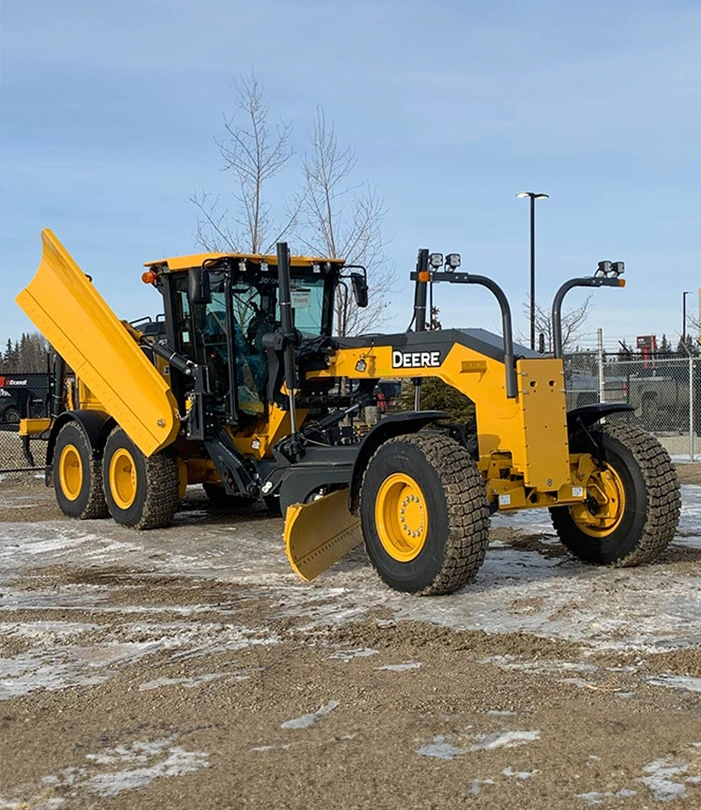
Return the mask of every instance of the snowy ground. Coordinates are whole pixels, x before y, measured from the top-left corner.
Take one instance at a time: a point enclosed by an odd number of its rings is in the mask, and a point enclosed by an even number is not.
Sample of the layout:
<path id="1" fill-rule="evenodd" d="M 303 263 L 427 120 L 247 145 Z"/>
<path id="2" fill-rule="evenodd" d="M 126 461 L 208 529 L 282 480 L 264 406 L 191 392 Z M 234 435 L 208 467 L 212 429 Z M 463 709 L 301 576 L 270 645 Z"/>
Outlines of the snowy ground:
<path id="1" fill-rule="evenodd" d="M 203 502 L 192 503 L 170 530 L 136 533 L 106 521 L 75 523 L 46 512 L 51 494 L 38 486 L 21 489 L 0 486 L 0 637 L 0 695 L 12 720 L 2 731 L 6 757 L 25 744 L 27 752 L 6 786 L 0 785 L 0 808 L 90 807 L 97 797 L 101 807 L 176 806 L 165 785 L 191 786 L 203 806 L 278 807 L 264 802 L 289 752 L 279 734 L 317 734 L 334 726 L 334 739 L 351 748 L 359 738 L 372 741 L 372 731 L 343 713 L 354 700 L 360 709 L 369 694 L 383 694 L 388 678 L 405 679 L 401 696 L 392 691 L 372 711 L 383 712 L 398 699 L 389 726 L 405 711 L 424 724 L 409 732 L 400 722 L 383 745 L 390 746 L 405 733 L 404 758 L 444 780 L 445 807 L 460 799 L 488 807 L 536 806 L 563 807 L 595 805 L 638 808 L 669 801 L 701 807 L 701 668 L 701 486 L 683 486 L 683 514 L 676 539 L 661 560 L 644 568 L 619 570 L 590 568 L 567 556 L 556 541 L 546 513 L 531 512 L 493 519 L 493 540 L 476 582 L 448 598 L 420 599 L 386 590 L 359 549 L 313 584 L 304 584 L 288 569 L 281 542 L 281 521 L 257 514 L 235 517 L 209 512 Z M 200 793 L 214 778 L 228 784 L 217 763 L 229 748 L 220 740 L 186 730 L 167 710 L 171 695 L 188 702 L 222 700 L 231 718 L 230 694 L 264 687 L 274 693 L 278 683 L 265 678 L 287 661 L 291 669 L 280 681 L 279 714 L 257 718 L 245 785 L 259 789 L 238 804 L 216 804 L 218 793 Z M 16 725 L 18 715 L 35 725 L 47 710 L 73 719 L 65 733 L 83 747 L 69 752 Z M 566 761 L 583 759 L 561 775 L 558 762 L 570 741 L 568 711 L 552 708 L 564 693 L 579 710 L 589 748 L 575 748 Z M 291 793 L 281 807 L 356 806 L 339 787 L 311 794 L 308 788 Z M 124 717 L 125 701 L 139 706 L 143 718 L 161 712 L 169 723 L 150 720 L 136 736 Z M 627 750 L 606 763 L 606 752 L 627 734 L 646 737 L 637 760 Z M 466 679 L 458 694 L 475 696 L 436 708 L 426 695 Z M 689 724 L 663 730 L 663 718 L 683 709 Z M 604 733 L 607 721 L 618 714 L 631 727 Z M 380 780 L 377 790 L 391 808 L 397 793 Z M 261 758 L 277 751 L 284 761 L 266 765 Z M 429 807 L 412 794 L 401 806 Z M 260 709 L 251 708 L 238 719 L 244 726 Z M 463 713 L 464 726 L 445 720 Z"/>
<path id="2" fill-rule="evenodd" d="M 255 588 L 260 595 L 278 597 L 292 613 L 311 599 L 324 605 L 306 614 L 310 623 L 340 622 L 365 616 L 376 607 L 387 608 L 399 619 L 416 619 L 458 629 L 500 632 L 528 632 L 546 637 L 584 642 L 595 648 L 667 650 L 701 642 L 701 565 L 689 565 L 701 560 L 701 487 L 684 485 L 682 514 L 677 535 L 661 562 L 635 569 L 605 569 L 588 567 L 564 554 L 553 532 L 547 511 L 525 512 L 492 518 L 493 540 L 475 583 L 449 598 L 419 599 L 390 591 L 383 586 L 359 550 L 313 583 L 304 584 L 289 570 L 280 539 L 281 521 L 262 516 L 209 525 L 206 509 L 194 508 L 179 514 L 175 528 L 138 534 L 108 521 L 74 522 L 66 520 L 0 523 L 0 583 L 4 591 L 0 608 L 69 606 L 74 597 L 69 589 L 59 594 L 13 586 L 18 571 L 79 562 L 86 570 L 126 566 L 132 569 L 195 578 L 207 578 Z M 75 597 L 80 605 L 98 610 L 106 589 L 96 585 L 89 591 L 81 588 Z M 14 504 L 26 516 L 35 503 L 29 494 Z M 499 539 L 505 532 L 533 541 L 524 545 Z M 515 599 L 525 603 L 523 609 L 514 609 Z"/>

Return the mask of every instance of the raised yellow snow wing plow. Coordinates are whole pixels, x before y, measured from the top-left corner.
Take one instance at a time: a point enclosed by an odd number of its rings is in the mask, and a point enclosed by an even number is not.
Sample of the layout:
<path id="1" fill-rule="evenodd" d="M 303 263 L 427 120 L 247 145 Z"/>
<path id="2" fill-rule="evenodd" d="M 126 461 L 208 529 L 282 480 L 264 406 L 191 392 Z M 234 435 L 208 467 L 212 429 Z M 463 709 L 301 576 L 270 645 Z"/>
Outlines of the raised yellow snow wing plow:
<path id="1" fill-rule="evenodd" d="M 42 232 L 43 257 L 34 278 L 15 300 L 60 355 L 99 400 L 106 411 L 111 414 L 147 457 L 172 442 L 177 434 L 176 404 L 168 383 L 158 372 L 51 230 L 45 228 Z"/>

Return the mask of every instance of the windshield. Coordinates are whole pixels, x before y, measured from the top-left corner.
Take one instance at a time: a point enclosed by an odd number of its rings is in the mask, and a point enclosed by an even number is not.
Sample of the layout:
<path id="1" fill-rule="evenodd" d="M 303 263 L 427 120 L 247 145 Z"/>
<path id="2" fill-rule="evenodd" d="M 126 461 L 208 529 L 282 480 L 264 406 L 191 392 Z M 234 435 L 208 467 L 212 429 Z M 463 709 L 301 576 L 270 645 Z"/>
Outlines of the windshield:
<path id="1" fill-rule="evenodd" d="M 295 328 L 306 336 L 315 337 L 322 334 L 322 320 L 324 297 L 324 278 L 316 278 L 298 279 L 292 278 L 291 283 L 291 302 L 294 312 Z M 279 306 L 275 317 L 279 319 Z"/>

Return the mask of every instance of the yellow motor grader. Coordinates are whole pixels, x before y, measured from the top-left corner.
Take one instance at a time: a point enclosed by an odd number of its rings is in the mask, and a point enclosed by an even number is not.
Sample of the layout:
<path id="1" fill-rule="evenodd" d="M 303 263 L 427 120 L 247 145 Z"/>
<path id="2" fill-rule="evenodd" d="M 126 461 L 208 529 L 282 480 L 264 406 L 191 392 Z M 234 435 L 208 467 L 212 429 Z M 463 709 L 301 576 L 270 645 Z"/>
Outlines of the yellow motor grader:
<path id="1" fill-rule="evenodd" d="M 134 323 L 120 322 L 52 232 L 45 229 L 40 269 L 16 300 L 57 352 L 50 419 L 22 421 L 21 434 L 48 436 L 47 475 L 63 513 L 80 519 L 108 517 L 139 530 L 170 525 L 189 484 L 201 484 L 210 498 L 236 506 L 261 499 L 282 509 L 286 550 L 293 569 L 306 579 L 315 578 L 362 540 L 379 575 L 392 588 L 422 595 L 451 593 L 473 579 L 486 554 L 490 513 L 547 507 L 561 541 L 580 559 L 597 564 L 633 565 L 653 559 L 672 539 L 680 511 L 679 484 L 668 454 L 653 437 L 633 426 L 605 418 L 629 406 L 598 403 L 566 412 L 560 316 L 563 297 L 573 286 L 622 286 L 623 263 L 601 262 L 594 276 L 571 279 L 560 288 L 553 304 L 554 356 L 543 356 L 513 343 L 510 308 L 502 289 L 490 278 L 459 271 L 459 257 L 418 251 L 412 327 L 403 333 L 334 337 L 331 330 L 336 296 L 353 294 L 359 307 L 368 305 L 367 271 L 335 258 L 291 257 L 286 243 L 278 243 L 276 255 L 211 253 L 149 261 L 141 279 L 162 295 L 163 317 Z M 502 336 L 479 329 L 426 330 L 427 292 L 435 283 L 487 286 L 501 307 Z M 421 410 L 421 382 L 436 376 L 474 401 L 477 428 L 451 424 L 445 412 Z M 414 410 L 385 414 L 371 429 L 362 422 L 363 411 L 374 404 L 379 379 L 408 379 L 414 384 Z"/>

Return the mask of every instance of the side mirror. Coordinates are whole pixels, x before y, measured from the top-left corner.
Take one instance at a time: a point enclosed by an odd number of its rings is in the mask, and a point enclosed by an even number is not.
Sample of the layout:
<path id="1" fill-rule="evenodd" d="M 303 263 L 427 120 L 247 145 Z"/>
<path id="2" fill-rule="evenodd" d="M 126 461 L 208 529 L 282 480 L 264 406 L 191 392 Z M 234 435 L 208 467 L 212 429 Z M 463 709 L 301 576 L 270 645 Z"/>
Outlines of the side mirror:
<path id="1" fill-rule="evenodd" d="M 211 303 L 211 297 L 210 278 L 209 273 L 201 267 L 189 268 L 188 275 L 188 294 L 191 304 L 207 304 Z"/>
<path id="2" fill-rule="evenodd" d="M 368 307 L 368 286 L 366 278 L 363 274 L 354 272 L 350 274 L 351 281 L 355 302 L 358 307 L 363 308 Z"/>

